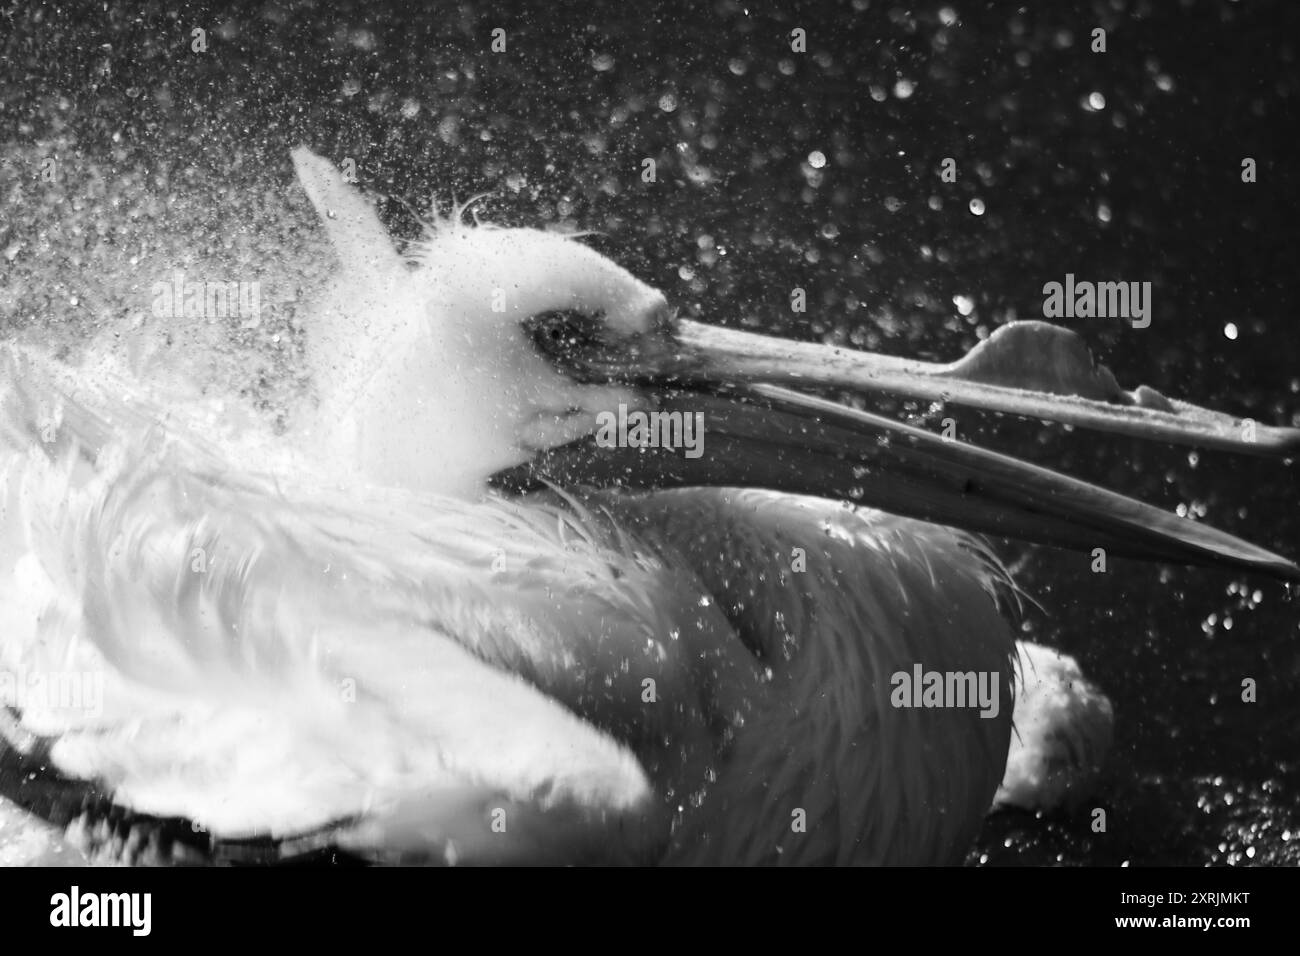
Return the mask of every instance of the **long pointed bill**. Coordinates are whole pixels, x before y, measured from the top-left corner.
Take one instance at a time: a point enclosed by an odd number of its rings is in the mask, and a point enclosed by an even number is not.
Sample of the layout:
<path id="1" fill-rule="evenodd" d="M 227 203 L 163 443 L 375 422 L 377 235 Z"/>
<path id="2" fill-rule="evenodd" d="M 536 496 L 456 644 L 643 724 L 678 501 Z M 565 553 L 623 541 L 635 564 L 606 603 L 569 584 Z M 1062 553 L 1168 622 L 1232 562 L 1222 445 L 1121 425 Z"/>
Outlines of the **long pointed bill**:
<path id="1" fill-rule="evenodd" d="M 1106 367 L 1096 364 L 1085 343 L 1076 332 L 1036 320 L 1003 325 L 958 362 L 939 364 L 793 341 L 681 320 L 676 328 L 677 340 L 690 353 L 709 357 L 694 370 L 707 379 L 720 373 L 731 381 L 889 392 L 923 400 L 948 402 L 1147 439 L 1269 457 L 1288 457 L 1300 454 L 1300 429 L 1272 427 L 1166 397 L 1144 385 L 1130 391 L 1121 388 Z"/>
<path id="2" fill-rule="evenodd" d="M 669 360 L 642 347 L 638 361 L 658 367 L 639 376 L 624 368 L 626 378 L 675 383 L 659 402 L 655 418 L 622 421 L 613 429 L 543 452 L 530 463 L 494 475 L 494 486 L 516 492 L 537 488 L 544 480 L 563 487 L 590 486 L 642 489 L 706 485 L 754 487 L 847 500 L 907 516 L 975 531 L 1087 551 L 1097 548 L 1139 559 L 1245 568 L 1300 581 L 1300 569 L 1290 560 L 1210 527 L 1051 470 L 771 384 L 722 385 L 717 379 L 754 378 L 719 373 L 726 358 L 692 351 Z M 576 371 L 574 355 L 565 358 Z M 589 378 L 594 367 L 581 369 Z"/>

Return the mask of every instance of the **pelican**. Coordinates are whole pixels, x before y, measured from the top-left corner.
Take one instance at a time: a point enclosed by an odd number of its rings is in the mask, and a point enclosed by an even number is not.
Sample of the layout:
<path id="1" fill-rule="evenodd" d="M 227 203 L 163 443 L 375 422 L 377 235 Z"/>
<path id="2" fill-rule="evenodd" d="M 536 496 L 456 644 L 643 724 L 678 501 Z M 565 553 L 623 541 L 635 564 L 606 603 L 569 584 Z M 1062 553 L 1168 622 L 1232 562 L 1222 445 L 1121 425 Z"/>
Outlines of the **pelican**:
<path id="1" fill-rule="evenodd" d="M 1095 395 L 1118 387 L 1090 362 L 1074 363 L 1070 333 L 1027 324 L 952 366 L 936 367 L 696 325 L 675 316 L 664 295 L 571 236 L 440 220 L 402 255 L 368 203 L 327 161 L 300 147 L 292 162 L 338 256 L 337 280 L 315 308 L 306 351 L 315 391 L 278 435 L 223 398 L 181 394 L 183 383 L 134 378 L 108 358 L 72 369 L 17 343 L 0 349 L 0 666 L 14 697 L 0 713 L 6 798 L 61 826 L 101 829 L 127 859 L 283 859 L 328 848 L 380 863 L 914 864 L 960 862 L 993 802 L 1024 803 L 1032 771 L 1006 772 L 1018 678 L 1034 669 L 1068 687 L 1078 672 L 1015 640 L 1016 587 L 981 533 L 1163 561 L 1221 564 L 1297 580 L 1292 561 L 1226 534 L 1066 476 L 786 387 L 886 389 L 1155 437 L 1235 447 L 1238 424 L 1149 394 Z M 1008 357 L 1029 346 L 1079 386 L 1007 376 Z M 1260 426 L 1242 451 L 1293 452 L 1296 434 Z"/>

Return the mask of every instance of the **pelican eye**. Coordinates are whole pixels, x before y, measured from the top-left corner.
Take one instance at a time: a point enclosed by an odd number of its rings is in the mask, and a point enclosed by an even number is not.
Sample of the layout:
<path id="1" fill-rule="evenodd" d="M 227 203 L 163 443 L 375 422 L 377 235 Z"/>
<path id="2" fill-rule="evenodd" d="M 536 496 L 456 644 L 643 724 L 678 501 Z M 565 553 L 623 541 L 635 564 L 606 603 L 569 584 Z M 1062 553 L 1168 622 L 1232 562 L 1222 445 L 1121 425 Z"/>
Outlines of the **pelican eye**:
<path id="1" fill-rule="evenodd" d="M 589 312 L 573 309 L 539 312 L 524 321 L 525 332 L 542 353 L 556 360 L 573 359 L 601 345 L 604 322 L 604 311 Z"/>

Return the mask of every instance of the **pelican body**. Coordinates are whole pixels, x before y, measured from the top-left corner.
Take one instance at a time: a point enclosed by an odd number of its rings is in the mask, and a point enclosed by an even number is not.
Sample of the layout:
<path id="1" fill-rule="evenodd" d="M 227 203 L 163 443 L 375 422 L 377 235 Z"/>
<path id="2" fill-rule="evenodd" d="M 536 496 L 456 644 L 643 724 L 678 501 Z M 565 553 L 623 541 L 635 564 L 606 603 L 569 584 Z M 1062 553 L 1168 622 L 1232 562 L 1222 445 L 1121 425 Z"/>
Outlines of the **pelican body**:
<path id="1" fill-rule="evenodd" d="M 129 858 L 160 850 L 161 821 L 186 821 L 170 850 L 204 858 L 285 858 L 328 846 L 382 862 L 780 864 L 960 862 L 995 797 L 1023 803 L 1027 774 L 1004 778 L 1018 682 L 1024 679 L 1013 628 L 1019 592 L 977 531 L 1164 560 L 1218 563 L 1296 577 L 1293 563 L 1235 538 L 1068 477 L 781 387 L 785 383 L 860 385 L 865 366 L 846 369 L 844 353 L 798 352 L 773 371 L 762 337 L 713 339 L 675 318 L 664 296 L 574 239 L 534 230 L 465 226 L 456 215 L 400 256 L 368 203 L 323 159 L 299 148 L 294 166 L 339 255 L 339 278 L 317 306 L 307 348 L 316 391 L 281 437 L 127 377 L 108 362 L 71 371 L 27 348 L 0 350 L 0 669 L 30 692 L 0 713 L 3 759 L 33 773 L 0 775 L 6 797 L 60 824 L 84 824 L 87 805 L 115 807 Z M 701 415 L 702 454 L 662 441 L 600 440 L 613 413 Z M 95 709 L 29 691 L 43 676 L 72 673 L 103 681 Z M 903 700 L 900 675 L 940 675 L 938 684 Z M 976 685 L 995 690 L 982 704 L 947 692 Z M 961 387 L 997 397 L 1008 384 L 965 381 Z"/>

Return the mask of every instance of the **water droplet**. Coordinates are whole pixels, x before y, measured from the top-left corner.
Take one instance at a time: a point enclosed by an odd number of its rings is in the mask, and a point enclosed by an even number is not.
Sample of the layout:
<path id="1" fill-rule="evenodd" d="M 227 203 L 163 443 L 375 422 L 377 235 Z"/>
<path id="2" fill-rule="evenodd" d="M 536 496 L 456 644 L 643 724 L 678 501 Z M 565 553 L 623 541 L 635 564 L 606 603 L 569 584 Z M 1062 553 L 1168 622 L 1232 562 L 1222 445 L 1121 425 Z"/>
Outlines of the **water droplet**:
<path id="1" fill-rule="evenodd" d="M 807 162 L 815 169 L 822 169 L 826 164 L 826 156 L 821 151 L 815 150 L 808 154 Z"/>
<path id="2" fill-rule="evenodd" d="M 911 97 L 915 91 L 915 84 L 911 81 L 907 79 L 900 79 L 895 84 L 893 88 L 893 92 L 896 97 L 901 100 L 905 100 Z"/>
<path id="3" fill-rule="evenodd" d="M 1226 323 L 1223 331 L 1226 338 L 1230 340 L 1236 340 L 1238 337 L 1238 329 L 1235 323 Z"/>
<path id="4" fill-rule="evenodd" d="M 969 296 L 961 294 L 957 294 L 952 297 L 952 301 L 957 308 L 960 315 L 965 316 L 969 316 L 973 311 L 975 307 L 975 302 L 973 298 Z"/>
<path id="5" fill-rule="evenodd" d="M 969 209 L 972 214 L 976 216 L 982 216 L 985 211 L 985 203 L 980 199 L 976 198 L 969 201 Z"/>
<path id="6" fill-rule="evenodd" d="M 1104 202 L 1098 204 L 1096 216 L 1101 223 L 1109 223 L 1112 218 L 1112 211 L 1110 206 Z"/>
<path id="7" fill-rule="evenodd" d="M 689 281 L 693 279 L 695 275 L 694 269 L 687 265 L 684 264 L 679 267 L 678 272 L 680 278 L 684 281 Z"/>
<path id="8" fill-rule="evenodd" d="M 1093 111 L 1099 111 L 1105 109 L 1106 105 L 1106 100 L 1103 94 L 1098 91 L 1094 91 L 1089 94 L 1087 102 L 1088 108 Z"/>
<path id="9" fill-rule="evenodd" d="M 674 112 L 677 108 L 677 99 L 675 95 L 671 93 L 667 93 L 659 98 L 658 105 L 661 110 L 668 113 Z"/>

